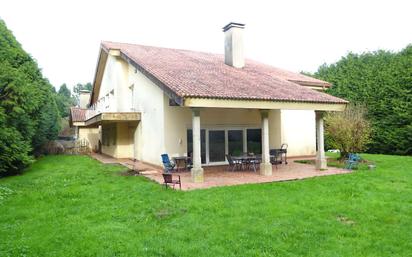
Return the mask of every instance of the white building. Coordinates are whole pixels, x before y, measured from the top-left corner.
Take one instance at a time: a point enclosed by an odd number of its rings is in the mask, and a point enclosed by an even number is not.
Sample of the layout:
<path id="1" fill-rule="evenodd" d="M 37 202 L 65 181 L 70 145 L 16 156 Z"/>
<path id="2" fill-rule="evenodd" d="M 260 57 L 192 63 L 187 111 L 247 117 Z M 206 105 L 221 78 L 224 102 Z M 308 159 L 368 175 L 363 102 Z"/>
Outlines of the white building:
<path id="1" fill-rule="evenodd" d="M 193 153 L 193 166 L 192 173 L 194 181 L 202 181 L 203 175 L 202 166 L 226 163 L 225 154 L 235 155 L 244 152 L 262 153 L 261 175 L 271 174 L 272 170 L 269 161 L 269 148 L 279 148 L 282 143 L 288 144 L 288 156 L 304 156 L 316 154 L 316 138 L 318 138 L 318 168 L 325 167 L 323 147 L 323 129 L 322 112 L 327 111 L 340 111 L 345 109 L 346 101 L 321 92 L 331 84 L 306 76 L 276 68 L 244 58 L 242 41 L 243 24 L 231 23 L 223 28 L 225 36 L 225 55 L 111 42 L 102 42 L 88 109 L 85 115 L 84 128 L 101 127 L 100 139 L 102 153 L 118 158 L 133 158 L 161 166 L 160 154 L 167 153 L 171 156 L 186 156 Z"/>

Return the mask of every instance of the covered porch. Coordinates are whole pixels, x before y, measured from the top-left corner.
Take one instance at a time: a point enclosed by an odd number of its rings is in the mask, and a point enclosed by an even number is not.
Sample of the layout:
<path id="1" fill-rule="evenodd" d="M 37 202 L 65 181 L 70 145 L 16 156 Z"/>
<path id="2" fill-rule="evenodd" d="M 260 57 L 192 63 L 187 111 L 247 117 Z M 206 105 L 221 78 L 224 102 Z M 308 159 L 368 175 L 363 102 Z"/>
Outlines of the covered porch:
<path id="1" fill-rule="evenodd" d="M 249 101 L 207 100 L 202 99 L 198 100 L 196 99 L 186 103 L 190 107 L 192 113 L 190 146 L 192 160 L 191 177 L 191 183 L 208 183 L 205 179 L 205 169 L 213 169 L 204 164 L 204 158 L 203 156 L 205 151 L 202 146 L 204 139 L 202 126 L 202 113 L 205 108 L 213 108 L 217 109 L 222 108 L 249 109 L 253 109 L 257 111 L 260 119 L 258 144 L 260 148 L 258 152 L 260 161 L 259 167 L 256 174 L 249 174 L 245 173 L 245 176 L 259 176 L 258 181 L 276 181 L 276 177 L 280 171 L 276 170 L 271 161 L 270 151 L 273 146 L 273 136 L 278 137 L 277 141 L 282 140 L 278 133 L 274 133 L 273 126 L 282 126 L 281 122 L 273 122 L 273 117 L 269 118 L 272 110 L 305 110 L 313 113 L 313 123 L 316 127 L 311 136 L 316 142 L 316 166 L 312 168 L 318 171 L 323 171 L 327 169 L 327 163 L 324 150 L 324 137 L 323 118 L 326 111 L 339 111 L 345 108 L 345 105 L 337 104 L 301 103 L 293 102 L 286 103 L 272 102 Z M 221 150 L 221 155 L 230 152 L 228 140 L 229 130 L 225 131 L 225 135 L 222 129 L 221 138 L 225 138 L 226 142 L 222 143 L 220 149 L 226 148 L 226 150 Z M 208 143 L 209 147 L 206 151 L 210 155 L 205 159 L 210 160 L 211 147 L 210 132 Z M 295 126 L 310 126 L 310 124 L 300 123 L 298 119 Z M 276 148 L 279 148 L 281 144 L 286 142 L 279 141 Z M 248 146 L 243 147 L 249 151 L 249 138 L 248 140 Z M 287 165 L 282 170 L 284 171 L 289 169 Z M 294 169 L 299 167 L 293 164 Z M 250 132 L 247 129 L 243 132 Z M 290 177 L 295 177 L 292 173 Z M 214 148 L 219 149 L 218 145 Z M 247 137 L 249 136 L 242 133 Z"/>
<path id="2" fill-rule="evenodd" d="M 85 124 L 85 128 L 99 128 L 99 139 L 97 149 L 98 152 L 117 158 L 134 158 L 134 134 L 142 115 L 138 112 L 103 112 L 97 113 L 93 110 L 87 110 Z"/>

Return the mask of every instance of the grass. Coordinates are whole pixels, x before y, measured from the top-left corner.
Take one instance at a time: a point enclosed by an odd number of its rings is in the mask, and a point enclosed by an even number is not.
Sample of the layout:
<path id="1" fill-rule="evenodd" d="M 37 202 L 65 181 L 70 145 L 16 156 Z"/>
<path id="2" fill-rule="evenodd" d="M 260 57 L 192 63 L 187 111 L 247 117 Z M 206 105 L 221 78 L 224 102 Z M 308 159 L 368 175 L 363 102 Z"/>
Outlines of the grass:
<path id="1" fill-rule="evenodd" d="M 51 156 L 40 159 L 22 175 L 0 179 L 0 256 L 225 256 L 412 256 L 412 157 L 374 155 L 361 155 L 366 159 L 376 162 L 377 167 L 374 171 L 362 170 L 350 174 L 320 177 L 298 181 L 225 187 L 185 192 L 168 190 L 142 177 L 124 176 L 118 174 L 124 169 L 115 165 L 104 165 L 85 156 Z"/>

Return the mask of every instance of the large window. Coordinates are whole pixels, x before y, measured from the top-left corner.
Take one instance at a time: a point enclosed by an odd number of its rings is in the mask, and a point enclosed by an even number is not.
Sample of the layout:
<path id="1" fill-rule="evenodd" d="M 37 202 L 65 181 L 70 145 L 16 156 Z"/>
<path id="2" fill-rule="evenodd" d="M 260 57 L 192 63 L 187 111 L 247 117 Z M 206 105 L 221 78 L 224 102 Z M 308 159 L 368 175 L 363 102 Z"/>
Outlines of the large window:
<path id="1" fill-rule="evenodd" d="M 240 156 L 243 152 L 243 130 L 228 130 L 228 154 L 234 156 Z"/>
<path id="2" fill-rule="evenodd" d="M 201 129 L 201 163 L 204 164 L 206 163 L 206 131 L 203 129 Z M 187 152 L 189 156 L 192 156 L 193 150 L 193 138 L 192 131 L 193 130 L 189 129 L 187 131 Z"/>
<path id="3" fill-rule="evenodd" d="M 248 153 L 259 154 L 261 154 L 262 147 L 261 142 L 261 129 L 247 129 L 247 149 Z"/>
<path id="4" fill-rule="evenodd" d="M 245 152 L 257 154 L 261 154 L 261 129 L 233 128 L 213 128 L 209 129 L 201 129 L 201 158 L 202 164 L 211 163 L 221 163 L 226 161 L 225 155 L 228 154 L 234 156 L 240 156 Z M 193 151 L 193 144 L 192 129 L 187 129 L 187 152 L 190 157 Z"/>

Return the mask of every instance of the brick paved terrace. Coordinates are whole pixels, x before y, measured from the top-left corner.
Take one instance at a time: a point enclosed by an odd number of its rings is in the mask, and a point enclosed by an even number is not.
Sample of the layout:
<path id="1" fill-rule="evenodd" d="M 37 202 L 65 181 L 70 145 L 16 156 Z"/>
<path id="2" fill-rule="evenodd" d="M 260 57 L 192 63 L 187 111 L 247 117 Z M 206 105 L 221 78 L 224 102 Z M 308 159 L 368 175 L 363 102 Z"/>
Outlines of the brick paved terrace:
<path id="1" fill-rule="evenodd" d="M 182 182 L 182 190 L 186 190 L 203 189 L 212 187 L 238 185 L 245 184 L 263 183 L 296 180 L 314 177 L 349 173 L 352 171 L 332 167 L 328 167 L 328 169 L 323 171 L 316 170 L 314 165 L 304 164 L 294 162 L 295 158 L 290 158 L 287 165 L 285 164 L 277 165 L 277 169 L 274 165 L 273 168 L 272 176 L 263 176 L 259 174 L 259 171 L 256 172 L 248 170 L 240 171 L 228 171 L 226 166 L 212 166 L 204 167 L 204 183 L 195 183 L 191 182 L 191 175 L 190 171 L 175 172 L 174 175 L 180 175 Z M 140 171 L 142 175 L 160 184 L 163 184 L 162 170 L 161 168 L 149 165 L 139 162 L 133 163 L 133 161 L 126 159 L 116 159 L 105 156 L 93 154 L 92 157 L 104 163 L 119 163 L 129 168 L 133 168 Z"/>

